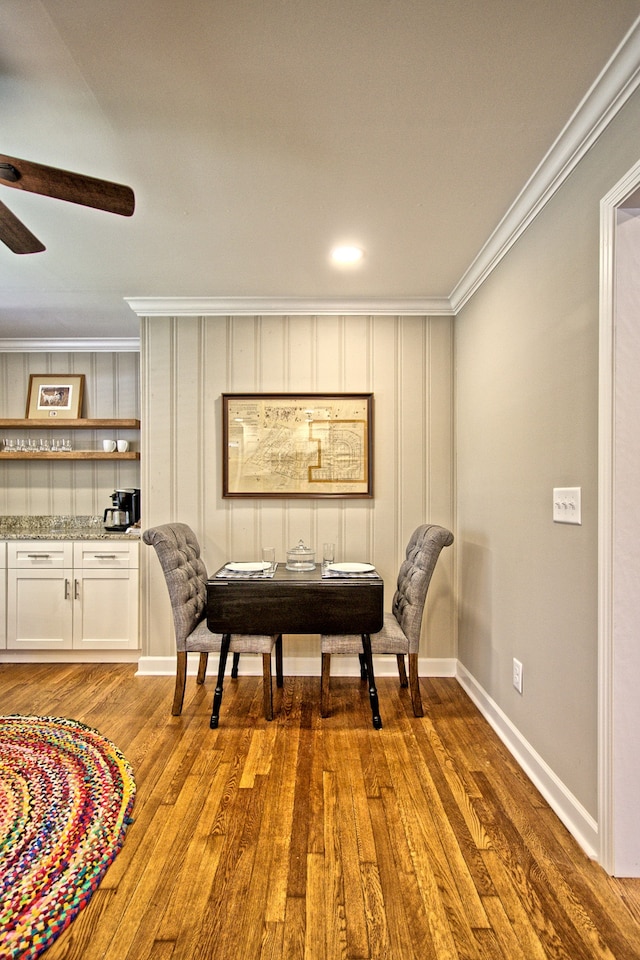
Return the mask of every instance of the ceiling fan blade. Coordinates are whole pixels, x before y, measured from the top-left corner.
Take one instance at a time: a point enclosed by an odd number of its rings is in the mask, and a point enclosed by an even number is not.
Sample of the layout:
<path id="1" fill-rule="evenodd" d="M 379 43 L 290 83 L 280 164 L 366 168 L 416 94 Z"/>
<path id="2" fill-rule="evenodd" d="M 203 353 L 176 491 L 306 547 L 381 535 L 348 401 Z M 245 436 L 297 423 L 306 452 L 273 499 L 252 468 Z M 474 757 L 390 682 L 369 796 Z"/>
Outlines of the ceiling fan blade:
<path id="1" fill-rule="evenodd" d="M 45 247 L 4 204 L 0 201 L 0 240 L 4 243 L 16 254 L 27 254 L 45 251 Z"/>
<path id="2" fill-rule="evenodd" d="M 0 184 L 125 216 L 130 216 L 134 213 L 135 202 L 134 193 L 130 187 L 36 163 L 0 154 Z"/>

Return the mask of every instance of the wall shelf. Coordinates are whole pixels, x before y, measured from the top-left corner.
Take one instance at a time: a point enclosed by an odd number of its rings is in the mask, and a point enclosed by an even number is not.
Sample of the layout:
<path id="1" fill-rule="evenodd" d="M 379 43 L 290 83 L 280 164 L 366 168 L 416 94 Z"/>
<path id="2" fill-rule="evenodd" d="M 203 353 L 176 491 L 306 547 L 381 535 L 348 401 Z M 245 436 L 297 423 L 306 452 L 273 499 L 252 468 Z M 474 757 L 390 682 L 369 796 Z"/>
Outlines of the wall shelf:
<path id="1" fill-rule="evenodd" d="M 105 429 L 140 429 L 140 419 L 59 419 L 55 418 L 47 419 L 18 419 L 0 418 L 0 428 L 9 429 L 35 430 L 58 429 L 66 428 L 75 430 L 82 429 L 92 430 Z"/>
<path id="2" fill-rule="evenodd" d="M 0 429 L 41 431 L 65 429 L 69 431 L 84 430 L 140 430 L 140 419 L 56 419 L 28 419 L 0 418 Z M 140 453 L 135 451 L 120 452 L 108 452 L 101 450 L 78 450 L 68 451 L 9 451 L 0 450 L 0 461 L 5 460 L 104 460 L 128 461 L 140 459 Z"/>
<path id="3" fill-rule="evenodd" d="M 140 460 L 140 452 L 128 451 L 123 453 L 92 450 L 54 451 L 37 451 L 33 452 L 23 451 L 6 452 L 0 449 L 0 461 L 5 460 Z"/>

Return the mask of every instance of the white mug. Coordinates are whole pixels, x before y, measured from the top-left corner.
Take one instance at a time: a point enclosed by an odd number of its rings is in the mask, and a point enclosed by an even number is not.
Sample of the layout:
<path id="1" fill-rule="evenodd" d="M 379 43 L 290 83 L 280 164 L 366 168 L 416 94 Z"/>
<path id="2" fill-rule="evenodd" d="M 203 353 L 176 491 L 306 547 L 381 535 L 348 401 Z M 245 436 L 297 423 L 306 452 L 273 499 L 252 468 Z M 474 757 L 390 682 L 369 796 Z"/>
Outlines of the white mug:
<path id="1" fill-rule="evenodd" d="M 129 448 L 129 442 L 126 440 L 117 440 L 117 449 L 119 453 L 127 452 Z"/>
<path id="2" fill-rule="evenodd" d="M 116 449 L 116 440 L 103 440 L 103 450 L 106 452 L 114 452 Z"/>

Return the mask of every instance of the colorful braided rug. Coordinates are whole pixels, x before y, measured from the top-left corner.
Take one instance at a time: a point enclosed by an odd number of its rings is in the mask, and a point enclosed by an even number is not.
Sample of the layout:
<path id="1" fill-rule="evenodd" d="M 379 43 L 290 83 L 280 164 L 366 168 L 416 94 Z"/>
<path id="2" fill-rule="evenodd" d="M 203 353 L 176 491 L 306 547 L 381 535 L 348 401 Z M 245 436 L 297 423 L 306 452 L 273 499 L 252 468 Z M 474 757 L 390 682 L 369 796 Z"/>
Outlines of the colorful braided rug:
<path id="1" fill-rule="evenodd" d="M 96 731 L 72 719 L 29 716 L 0 716 L 0 960 L 32 960 L 48 947 L 87 903 L 122 845 L 135 795 L 135 784 L 129 763 L 115 746 Z"/>

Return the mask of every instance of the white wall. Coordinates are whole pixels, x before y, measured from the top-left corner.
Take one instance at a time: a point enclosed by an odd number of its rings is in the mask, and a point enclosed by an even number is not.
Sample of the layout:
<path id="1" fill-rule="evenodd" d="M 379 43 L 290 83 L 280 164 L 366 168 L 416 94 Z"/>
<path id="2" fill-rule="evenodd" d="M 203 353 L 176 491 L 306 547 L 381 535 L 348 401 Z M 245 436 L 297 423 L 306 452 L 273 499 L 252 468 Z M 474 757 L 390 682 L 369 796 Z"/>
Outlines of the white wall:
<path id="1" fill-rule="evenodd" d="M 597 819 L 597 481 L 599 201 L 639 158 L 640 95 L 636 93 L 456 320 L 456 439 L 458 494 L 459 619 L 459 657 L 462 664 L 510 724 L 588 814 Z M 552 523 L 553 486 L 582 486 L 583 523 L 580 527 Z M 511 683 L 513 656 L 524 663 L 524 693 L 519 696 Z"/>
<path id="2" fill-rule="evenodd" d="M 110 495 L 116 487 L 139 487 L 139 461 L 4 461 L 0 459 L 0 515 L 101 515 L 110 504 Z M 85 390 L 83 416 L 89 418 L 140 418 L 139 353 L 20 353 L 0 353 L 0 416 L 4 418 L 24 418 L 30 374 L 69 373 L 85 375 Z M 95 444 L 112 435 L 113 431 L 83 431 L 70 435 L 75 445 Z M 139 437 L 137 432 L 122 432 L 122 437 L 131 441 L 132 449 L 139 449 Z M 44 428 L 39 431 L 30 431 L 29 437 L 49 436 Z M 28 435 L 23 431 L 9 434 L 13 437 Z M 62 432 L 56 431 L 54 436 L 61 438 Z"/>
<path id="3" fill-rule="evenodd" d="M 453 529 L 452 319 L 411 317 L 277 317 L 146 318 L 142 320 L 143 418 L 143 495 L 145 527 L 175 520 L 187 521 L 198 534 L 210 572 L 232 558 L 258 556 L 264 541 L 275 545 L 278 559 L 301 538 L 319 551 L 324 540 L 336 541 L 338 559 L 368 559 L 376 564 L 385 580 L 385 605 L 389 609 L 398 568 L 411 532 L 422 522 L 435 522 Z M 227 392 L 372 392 L 374 396 L 374 498 L 370 500 L 234 500 L 221 497 L 221 394 Z M 445 551 L 433 580 L 421 653 L 426 659 L 455 657 L 455 612 L 453 596 L 454 549 Z M 143 650 L 147 657 L 170 657 L 175 647 L 165 585 L 154 553 L 143 548 Z M 287 638 L 286 657 L 312 658 L 319 671 L 318 643 L 308 638 Z"/>

